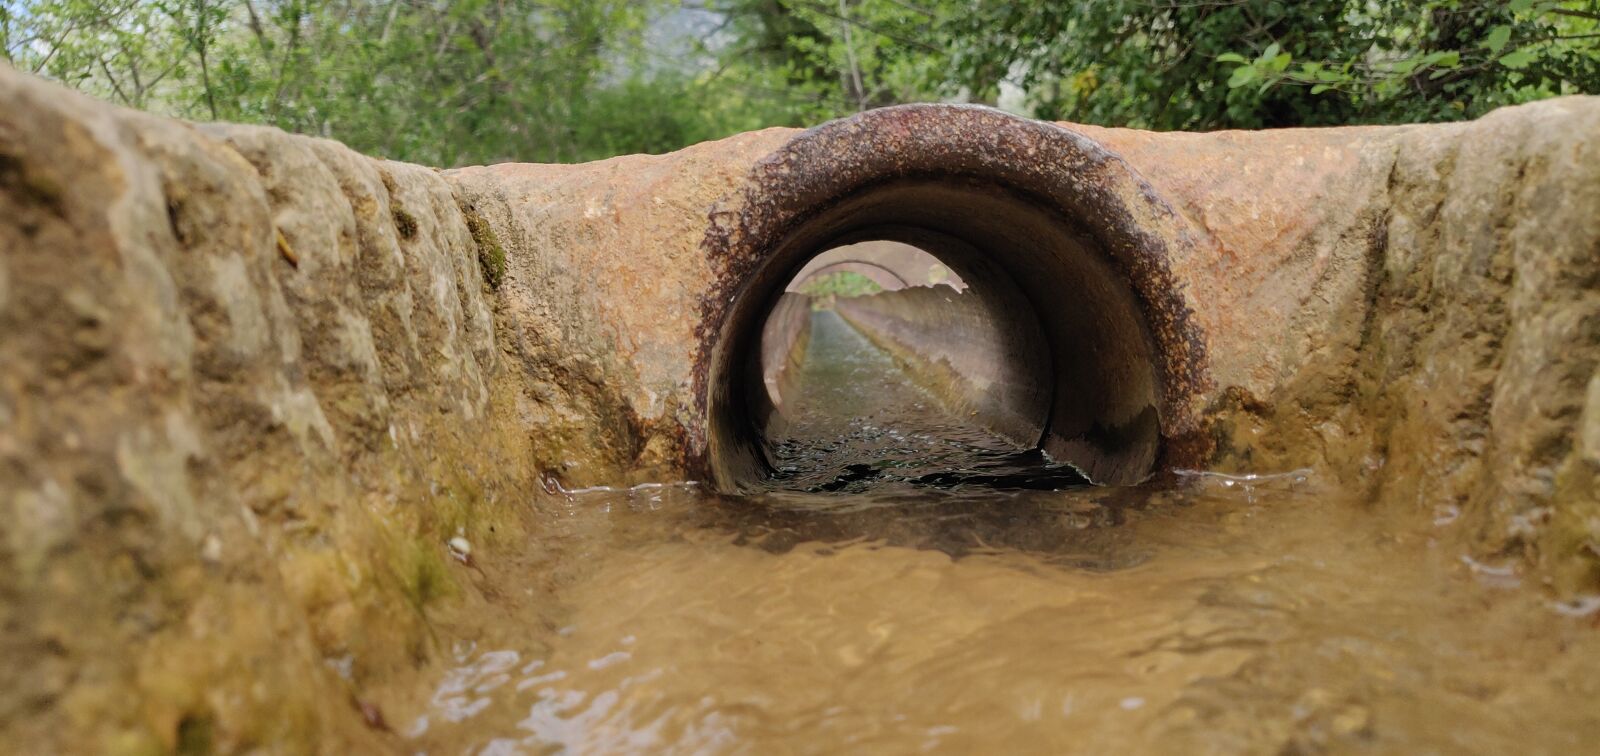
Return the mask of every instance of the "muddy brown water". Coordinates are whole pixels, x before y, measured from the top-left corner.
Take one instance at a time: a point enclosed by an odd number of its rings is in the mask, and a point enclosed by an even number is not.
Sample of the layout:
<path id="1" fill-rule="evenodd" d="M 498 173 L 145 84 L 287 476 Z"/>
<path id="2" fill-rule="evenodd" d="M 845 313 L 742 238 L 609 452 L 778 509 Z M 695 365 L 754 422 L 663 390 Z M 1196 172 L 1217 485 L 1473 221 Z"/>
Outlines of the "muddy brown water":
<path id="1" fill-rule="evenodd" d="M 563 492 L 552 506 L 544 552 L 493 572 L 493 592 L 527 599 L 440 629 L 441 660 L 386 696 L 388 721 L 408 752 L 436 754 L 585 753 L 959 753 L 1600 752 L 1600 609 L 1591 602 L 1555 603 L 1510 565 L 1474 561 L 1449 544 L 1450 519 L 1385 514 L 1332 487 L 1313 471 L 1261 471 L 1248 477 L 1184 472 L 1134 489 L 1088 488 L 1074 472 L 943 415 L 887 358 L 832 314 L 817 313 L 792 437 L 778 446 L 780 472 L 768 491 L 741 497 L 717 496 L 692 484 Z"/>

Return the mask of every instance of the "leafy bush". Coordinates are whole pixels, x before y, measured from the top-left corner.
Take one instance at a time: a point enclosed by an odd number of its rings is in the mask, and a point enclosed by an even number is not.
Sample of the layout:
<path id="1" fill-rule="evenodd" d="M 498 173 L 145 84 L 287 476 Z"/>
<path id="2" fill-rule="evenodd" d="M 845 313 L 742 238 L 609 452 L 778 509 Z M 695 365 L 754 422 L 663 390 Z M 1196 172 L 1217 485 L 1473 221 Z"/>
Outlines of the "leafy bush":
<path id="1" fill-rule="evenodd" d="M 0 51 L 13 64 L 118 103 L 187 118 L 252 122 L 337 138 L 364 152 L 441 166 L 509 160 L 578 161 L 631 152 L 659 152 L 757 127 L 813 124 L 871 107 L 936 98 L 994 104 L 1041 118 L 1159 129 L 1198 129 L 1449 120 L 1477 116 L 1497 106 L 1564 94 L 1600 92 L 1600 0 L 749 0 L 460 0 L 427 3 L 371 0 L 0 0 Z M 664 43 L 661 35 L 687 19 L 703 22 Z"/>

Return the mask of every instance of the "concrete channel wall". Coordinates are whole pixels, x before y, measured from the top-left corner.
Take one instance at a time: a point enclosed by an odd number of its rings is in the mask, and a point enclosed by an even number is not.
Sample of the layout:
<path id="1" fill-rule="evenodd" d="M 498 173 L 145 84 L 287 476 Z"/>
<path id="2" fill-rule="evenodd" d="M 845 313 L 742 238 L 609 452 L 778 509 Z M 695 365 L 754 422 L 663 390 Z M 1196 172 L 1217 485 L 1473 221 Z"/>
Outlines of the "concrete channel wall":
<path id="1" fill-rule="evenodd" d="M 982 298 L 946 287 L 919 286 L 861 297 L 839 298 L 833 306 L 843 318 L 902 365 L 913 379 L 932 394 L 950 413 L 968 418 L 1018 445 L 1031 447 L 1039 443 L 1049 411 L 1050 366 L 1038 354 L 1042 340 L 1036 323 L 988 310 Z"/>
<path id="2" fill-rule="evenodd" d="M 0 66 L 0 590 L 0 738 L 39 753 L 172 753 L 184 732 L 213 732 L 218 751 L 242 751 L 270 743 L 285 752 L 383 752 L 383 740 L 346 707 L 328 707 L 433 653 L 430 638 L 442 597 L 482 602 L 471 581 L 454 572 L 446 543 L 455 536 L 488 550 L 498 543 L 534 543 L 518 510 L 540 483 L 531 440 L 559 426 L 539 400 L 540 374 L 507 336 L 486 248 L 492 241 L 437 171 L 358 155 L 338 143 L 254 127 L 192 125 L 110 107 Z M 349 659 L 345 674 L 330 674 L 326 659 Z"/>
<path id="3" fill-rule="evenodd" d="M 761 424 L 765 435 L 769 438 L 783 437 L 799 388 L 797 382 L 810 342 L 813 299 L 805 294 L 785 292 L 774 306 L 763 329 L 761 344 L 763 351 L 760 362 L 765 395 L 770 404 L 759 413 L 766 418 Z"/>

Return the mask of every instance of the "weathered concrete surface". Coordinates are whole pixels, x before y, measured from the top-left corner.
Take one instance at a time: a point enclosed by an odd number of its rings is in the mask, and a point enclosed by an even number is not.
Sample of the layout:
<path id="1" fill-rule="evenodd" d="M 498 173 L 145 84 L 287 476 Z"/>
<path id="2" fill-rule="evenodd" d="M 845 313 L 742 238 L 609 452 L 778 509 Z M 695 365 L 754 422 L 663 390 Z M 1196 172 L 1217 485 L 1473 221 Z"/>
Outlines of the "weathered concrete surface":
<path id="1" fill-rule="evenodd" d="M 703 413 L 694 400 L 693 354 L 700 342 L 700 303 L 715 275 L 700 247 L 709 209 L 738 185 L 743 170 L 783 142 L 789 132 L 770 129 L 667 155 L 623 157 L 582 166 L 509 164 L 445 172 L 466 211 L 483 219 L 507 250 L 506 280 L 498 292 L 508 343 L 513 345 L 532 388 L 528 422 L 540 430 L 539 464 L 576 486 L 612 482 L 631 472 L 644 479 L 682 477 L 691 466 L 695 447 L 685 439 L 704 436 Z"/>
<path id="2" fill-rule="evenodd" d="M 361 712 L 394 673 L 431 654 L 428 625 L 483 604 L 471 572 L 446 561 L 449 536 L 538 548 L 519 506 L 543 472 L 573 484 L 758 472 L 760 444 L 736 400 L 762 383 L 739 369 L 735 336 L 753 331 L 807 253 L 866 234 L 936 244 L 1006 233 L 1005 243 L 968 251 L 967 263 L 1015 280 L 1037 312 L 1063 313 L 1051 337 L 1068 344 L 1116 329 L 1148 338 L 1088 344 L 1149 355 L 1148 386 L 1116 394 L 1101 430 L 1122 428 L 1154 406 L 1163 461 L 1262 472 L 1306 465 L 1370 489 L 1377 505 L 1459 517 L 1448 530 L 1484 554 L 1522 555 L 1563 592 L 1600 586 L 1600 99 L 1568 98 L 1499 111 L 1477 122 L 1442 126 L 1186 135 L 1041 125 L 970 107 L 885 110 L 808 132 L 770 129 L 684 150 L 578 166 L 507 165 L 445 172 L 365 158 L 333 143 L 251 128 L 191 126 L 111 108 L 0 67 L 0 656 L 0 737 L 63 752 L 145 752 L 204 742 L 222 750 L 371 750 L 376 741 Z M 1028 234 L 953 208 L 1032 208 L 1037 229 L 1060 229 L 1074 256 L 1027 248 Z M 1057 448 L 1095 453 L 1113 443 L 1086 414 Z M 1094 359 L 1074 381 L 1114 389 L 1131 381 L 1093 373 Z M 1105 315 L 1093 303 L 1133 302 L 1136 310 Z"/>
<path id="3" fill-rule="evenodd" d="M 196 127 L 112 108 L 0 68 L 0 516 L 0 739 L 34 753 L 135 753 L 251 750 L 369 752 L 380 746 L 361 711 L 389 678 L 438 652 L 430 638 L 444 595 L 460 608 L 483 604 L 469 573 L 446 563 L 445 541 L 458 534 L 486 547 L 526 530 L 507 500 L 535 486 L 520 369 L 503 354 L 475 244 L 448 184 L 430 169 L 364 158 L 335 143 L 244 127 Z"/>
<path id="4" fill-rule="evenodd" d="M 1155 187 L 1207 231 L 1214 259 L 1211 275 L 1194 283 L 1212 302 L 1197 310 L 1209 335 L 1214 403 L 1209 412 L 1218 431 L 1220 460 L 1244 470 L 1312 465 L 1369 485 L 1376 501 L 1437 512 L 1485 553 L 1525 556 L 1545 567 L 1545 575 L 1566 589 L 1600 584 L 1600 459 L 1595 442 L 1600 354 L 1600 99 L 1565 98 L 1498 111 L 1476 122 L 1438 126 L 1167 136 L 1073 126 L 1139 165 Z"/>
<path id="5" fill-rule="evenodd" d="M 1263 472 L 1307 465 L 1373 490 L 1376 499 L 1423 511 L 1463 512 L 1457 527 L 1486 552 L 1518 553 L 1542 563 L 1565 588 L 1600 580 L 1600 508 L 1591 484 L 1597 469 L 1593 402 L 1600 318 L 1600 143 L 1600 99 L 1577 96 L 1505 109 L 1473 123 L 1431 126 L 1170 134 L 1061 125 L 1092 144 L 1093 160 L 1072 170 L 1122 177 L 1080 186 L 1110 208 L 1140 200 L 1153 214 L 1137 227 L 1166 239 L 1162 275 L 1186 324 L 1167 343 L 1193 342 L 1200 367 L 1162 421 L 1172 462 Z M 985 150 L 1022 164 L 1039 145 L 857 120 L 830 125 L 817 136 L 860 164 L 857 176 L 820 176 L 783 162 L 804 133 L 771 129 L 658 157 L 623 158 L 585 167 L 499 166 L 447 173 L 460 193 L 495 208 L 492 225 L 525 241 L 515 258 L 560 260 L 574 275 L 537 277 L 530 285 L 583 315 L 564 319 L 570 340 L 631 356 L 610 375 L 615 395 L 639 417 L 675 417 L 677 436 L 665 443 L 690 474 L 704 474 L 712 441 L 704 401 L 714 406 L 725 386 L 707 378 L 706 361 L 728 322 L 765 309 L 736 307 L 764 263 L 726 254 L 728 239 L 744 250 L 752 238 L 779 239 L 858 188 L 900 173 L 878 161 L 886 151 L 922 149 L 954 164 L 954 180 L 977 175 L 1008 182 L 972 156 Z M 737 220 L 777 202 L 789 202 L 772 231 Z M 831 185 L 779 201 L 762 197 L 796 191 L 795 176 Z M 1172 415 L 1187 413 L 1196 431 L 1171 434 Z M 803 262 L 776 261 L 789 274 Z"/>

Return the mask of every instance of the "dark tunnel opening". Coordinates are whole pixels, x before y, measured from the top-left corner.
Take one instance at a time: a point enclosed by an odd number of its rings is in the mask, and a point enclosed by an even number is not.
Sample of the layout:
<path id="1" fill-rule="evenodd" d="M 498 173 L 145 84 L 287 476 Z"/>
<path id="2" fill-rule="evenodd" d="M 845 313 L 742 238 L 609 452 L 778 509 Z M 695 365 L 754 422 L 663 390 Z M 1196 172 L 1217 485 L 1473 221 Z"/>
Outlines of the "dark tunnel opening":
<path id="1" fill-rule="evenodd" d="M 711 210 L 701 248 L 712 266 L 713 286 L 702 302 L 693 396 L 705 425 L 690 438 L 691 465 L 724 492 L 757 488 L 775 472 L 771 431 L 774 409 L 761 370 L 761 335 L 769 314 L 783 303 L 785 285 L 822 251 L 873 239 L 909 244 L 937 257 L 967 284 L 983 310 L 1006 324 L 1000 358 L 970 398 L 989 425 L 1023 438 L 1038 432 L 1032 445 L 1049 458 L 1073 464 L 1098 484 L 1138 483 L 1160 468 L 1205 464 L 1217 445 L 1215 431 L 1199 422 L 1200 401 L 1210 383 L 1204 336 L 1176 270 L 1192 263 L 1206 235 L 1115 153 L 1079 132 L 979 107 L 916 104 L 872 110 L 800 133 L 759 161 L 739 188 Z"/>
<path id="2" fill-rule="evenodd" d="M 908 244 L 937 258 L 965 285 L 959 300 L 924 287 L 928 294 L 899 294 L 890 305 L 844 310 L 859 330 L 865 317 L 878 319 L 868 330 L 887 335 L 906 353 L 922 360 L 943 387 L 941 399 L 995 434 L 1076 467 L 1095 483 L 1136 483 L 1154 468 L 1161 446 L 1157 352 L 1136 293 L 1092 237 L 1061 214 L 1017 191 L 975 179 L 902 179 L 880 183 L 847 196 L 800 224 L 769 250 L 733 305 L 716 362 L 723 401 L 711 417 L 719 483 L 742 487 L 770 475 L 777 461 L 773 442 L 783 436 L 787 419 L 780 389 L 774 401 L 772 367 L 792 345 L 772 329 L 802 305 L 788 286 L 818 255 L 845 245 L 881 240 Z"/>

